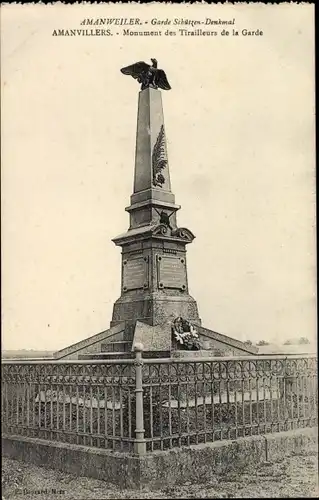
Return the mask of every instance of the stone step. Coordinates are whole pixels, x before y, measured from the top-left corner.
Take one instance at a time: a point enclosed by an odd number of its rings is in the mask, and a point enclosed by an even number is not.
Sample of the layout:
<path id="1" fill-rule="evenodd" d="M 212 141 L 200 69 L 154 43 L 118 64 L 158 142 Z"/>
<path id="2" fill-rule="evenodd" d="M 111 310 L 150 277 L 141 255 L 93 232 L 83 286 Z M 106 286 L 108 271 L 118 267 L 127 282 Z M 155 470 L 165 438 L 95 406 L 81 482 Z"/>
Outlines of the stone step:
<path id="1" fill-rule="evenodd" d="M 130 352 L 132 348 L 132 341 L 124 340 L 120 340 L 122 341 L 116 341 L 108 343 L 102 344 L 101 345 L 101 352 Z"/>
<path id="2" fill-rule="evenodd" d="M 135 357 L 135 352 L 100 352 L 96 353 L 79 354 L 79 359 L 85 360 L 110 359 L 131 359 Z M 143 358 L 170 358 L 170 352 L 168 351 L 143 351 Z"/>
<path id="3" fill-rule="evenodd" d="M 134 358 L 134 353 L 130 352 L 98 352 L 100 353 L 95 353 L 79 354 L 79 359 L 85 360 L 112 359 L 116 360 L 117 359 L 129 359 Z"/>

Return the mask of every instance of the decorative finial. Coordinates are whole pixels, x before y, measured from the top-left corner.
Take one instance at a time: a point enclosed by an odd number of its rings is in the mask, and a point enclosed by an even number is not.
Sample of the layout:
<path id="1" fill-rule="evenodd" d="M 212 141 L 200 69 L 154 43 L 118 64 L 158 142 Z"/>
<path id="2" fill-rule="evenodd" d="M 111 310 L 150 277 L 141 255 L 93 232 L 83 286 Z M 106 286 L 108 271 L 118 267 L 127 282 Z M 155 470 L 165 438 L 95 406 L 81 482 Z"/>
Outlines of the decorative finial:
<path id="1" fill-rule="evenodd" d="M 142 352 L 144 351 L 144 347 L 142 343 L 137 342 L 137 343 L 134 344 L 134 351 L 137 352 Z"/>
<path id="2" fill-rule="evenodd" d="M 152 57 L 152 66 L 142 61 L 137 62 L 129 66 L 122 68 L 121 71 L 123 74 L 132 76 L 135 79 L 141 84 L 141 90 L 148 88 L 152 88 L 156 89 L 160 88 L 164 90 L 170 90 L 171 87 L 167 80 L 166 73 L 162 69 L 158 69 L 157 64 L 157 60 Z"/>

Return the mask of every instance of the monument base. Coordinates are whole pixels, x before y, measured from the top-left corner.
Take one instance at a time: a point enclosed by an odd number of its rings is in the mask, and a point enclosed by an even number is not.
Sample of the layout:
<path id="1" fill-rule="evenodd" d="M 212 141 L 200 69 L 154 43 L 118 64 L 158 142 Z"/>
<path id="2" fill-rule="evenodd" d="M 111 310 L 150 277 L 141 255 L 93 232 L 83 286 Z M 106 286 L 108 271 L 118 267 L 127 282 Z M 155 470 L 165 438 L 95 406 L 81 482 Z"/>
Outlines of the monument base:
<path id="1" fill-rule="evenodd" d="M 107 330 L 63 349 L 54 354 L 55 359 L 127 359 L 132 357 L 134 352 L 134 345 L 138 343 L 143 345 L 143 358 L 176 358 L 230 356 L 241 356 L 254 355 L 258 353 L 258 349 L 238 340 L 205 328 L 199 324 L 195 325 L 201 347 L 201 350 L 191 350 L 181 349 L 174 339 L 173 332 L 173 321 L 168 321 L 155 325 L 151 325 L 143 321 L 138 320 L 131 322 L 120 322 Z"/>
<path id="2" fill-rule="evenodd" d="M 142 297 L 129 295 L 120 297 L 115 303 L 113 309 L 113 315 L 111 325 L 112 326 L 124 321 L 129 324 L 139 321 L 146 323 L 151 326 L 162 325 L 167 322 L 172 322 L 177 317 L 185 317 L 194 324 L 198 325 L 202 324 L 198 314 L 197 302 L 189 295 L 171 295 L 160 293 L 153 293 Z"/>
<path id="3" fill-rule="evenodd" d="M 171 357 L 175 359 L 184 359 L 186 360 L 190 358 L 208 358 L 212 357 L 221 356 L 221 352 L 220 349 L 216 349 L 212 348 L 212 349 L 189 350 L 182 350 L 178 349 L 174 350 L 171 351 Z M 225 349 L 222 354 L 224 356 L 230 355 L 231 357 L 232 353 L 231 350 L 229 350 Z"/>

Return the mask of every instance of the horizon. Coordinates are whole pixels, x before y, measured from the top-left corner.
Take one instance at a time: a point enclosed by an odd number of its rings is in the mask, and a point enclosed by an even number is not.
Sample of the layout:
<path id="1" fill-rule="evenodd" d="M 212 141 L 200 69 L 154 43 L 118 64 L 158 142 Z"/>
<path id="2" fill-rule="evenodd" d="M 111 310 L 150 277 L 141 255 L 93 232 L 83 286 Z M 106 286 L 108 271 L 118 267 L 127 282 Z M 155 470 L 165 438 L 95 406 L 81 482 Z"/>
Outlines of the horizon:
<path id="1" fill-rule="evenodd" d="M 273 340 L 261 339 L 254 341 L 250 339 L 246 339 L 246 341 L 251 341 L 253 345 L 260 347 L 268 347 L 266 346 L 275 347 L 287 347 L 291 346 L 293 347 L 300 346 L 301 348 L 305 345 L 316 346 L 317 344 L 317 339 L 314 338 L 312 339 L 306 336 L 300 336 L 302 337 L 291 339 L 293 338 L 288 338 L 281 342 L 277 340 Z M 55 352 L 60 349 L 56 348 L 48 349 L 39 347 L 33 348 L 26 347 L 22 348 L 16 347 L 18 348 L 2 348 L 1 351 L 4 352 L 12 352 L 16 351 L 19 352 L 23 351 L 48 352 Z M 309 342 L 305 344 L 298 342 L 302 338 L 306 338 Z M 262 341 L 268 342 L 263 346 L 258 346 L 258 343 Z M 288 340 L 292 344 L 285 344 Z"/>
<path id="2" fill-rule="evenodd" d="M 263 341 L 267 342 L 267 345 L 272 346 L 285 346 L 285 344 L 287 340 L 292 343 L 290 344 L 286 344 L 287 345 L 297 346 L 300 345 L 300 346 L 307 345 L 314 345 L 317 343 L 314 339 L 312 340 L 306 337 L 309 342 L 310 343 L 303 344 L 305 343 L 299 343 L 299 339 L 288 339 L 282 342 L 267 341 L 266 339 L 262 339 L 255 342 L 250 339 L 247 339 L 247 341 L 251 341 L 255 346 L 259 343 L 257 342 Z M 4 348 L 1 352 L 10 351 L 37 351 L 54 352 L 58 350 L 59 349 L 52 349 L 30 348 L 22 348 L 8 349 Z M 263 346 L 259 346 L 257 347 L 261 347 Z"/>

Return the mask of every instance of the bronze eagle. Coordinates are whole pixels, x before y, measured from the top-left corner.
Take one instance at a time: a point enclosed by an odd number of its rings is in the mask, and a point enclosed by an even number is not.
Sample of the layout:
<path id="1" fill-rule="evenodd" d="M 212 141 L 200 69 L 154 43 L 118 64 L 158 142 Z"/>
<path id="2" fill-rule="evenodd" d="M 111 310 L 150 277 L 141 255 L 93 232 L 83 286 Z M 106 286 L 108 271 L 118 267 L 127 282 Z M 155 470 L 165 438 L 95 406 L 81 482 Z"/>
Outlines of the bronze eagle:
<path id="1" fill-rule="evenodd" d="M 157 65 L 158 64 L 156 59 L 152 58 L 152 66 L 142 61 L 137 62 L 129 66 L 122 68 L 121 71 L 123 74 L 132 76 L 135 79 L 141 84 L 141 90 L 143 90 L 150 87 L 156 89 L 160 88 L 164 90 L 170 90 L 171 87 L 167 79 L 166 74 L 163 70 L 158 68 Z"/>

